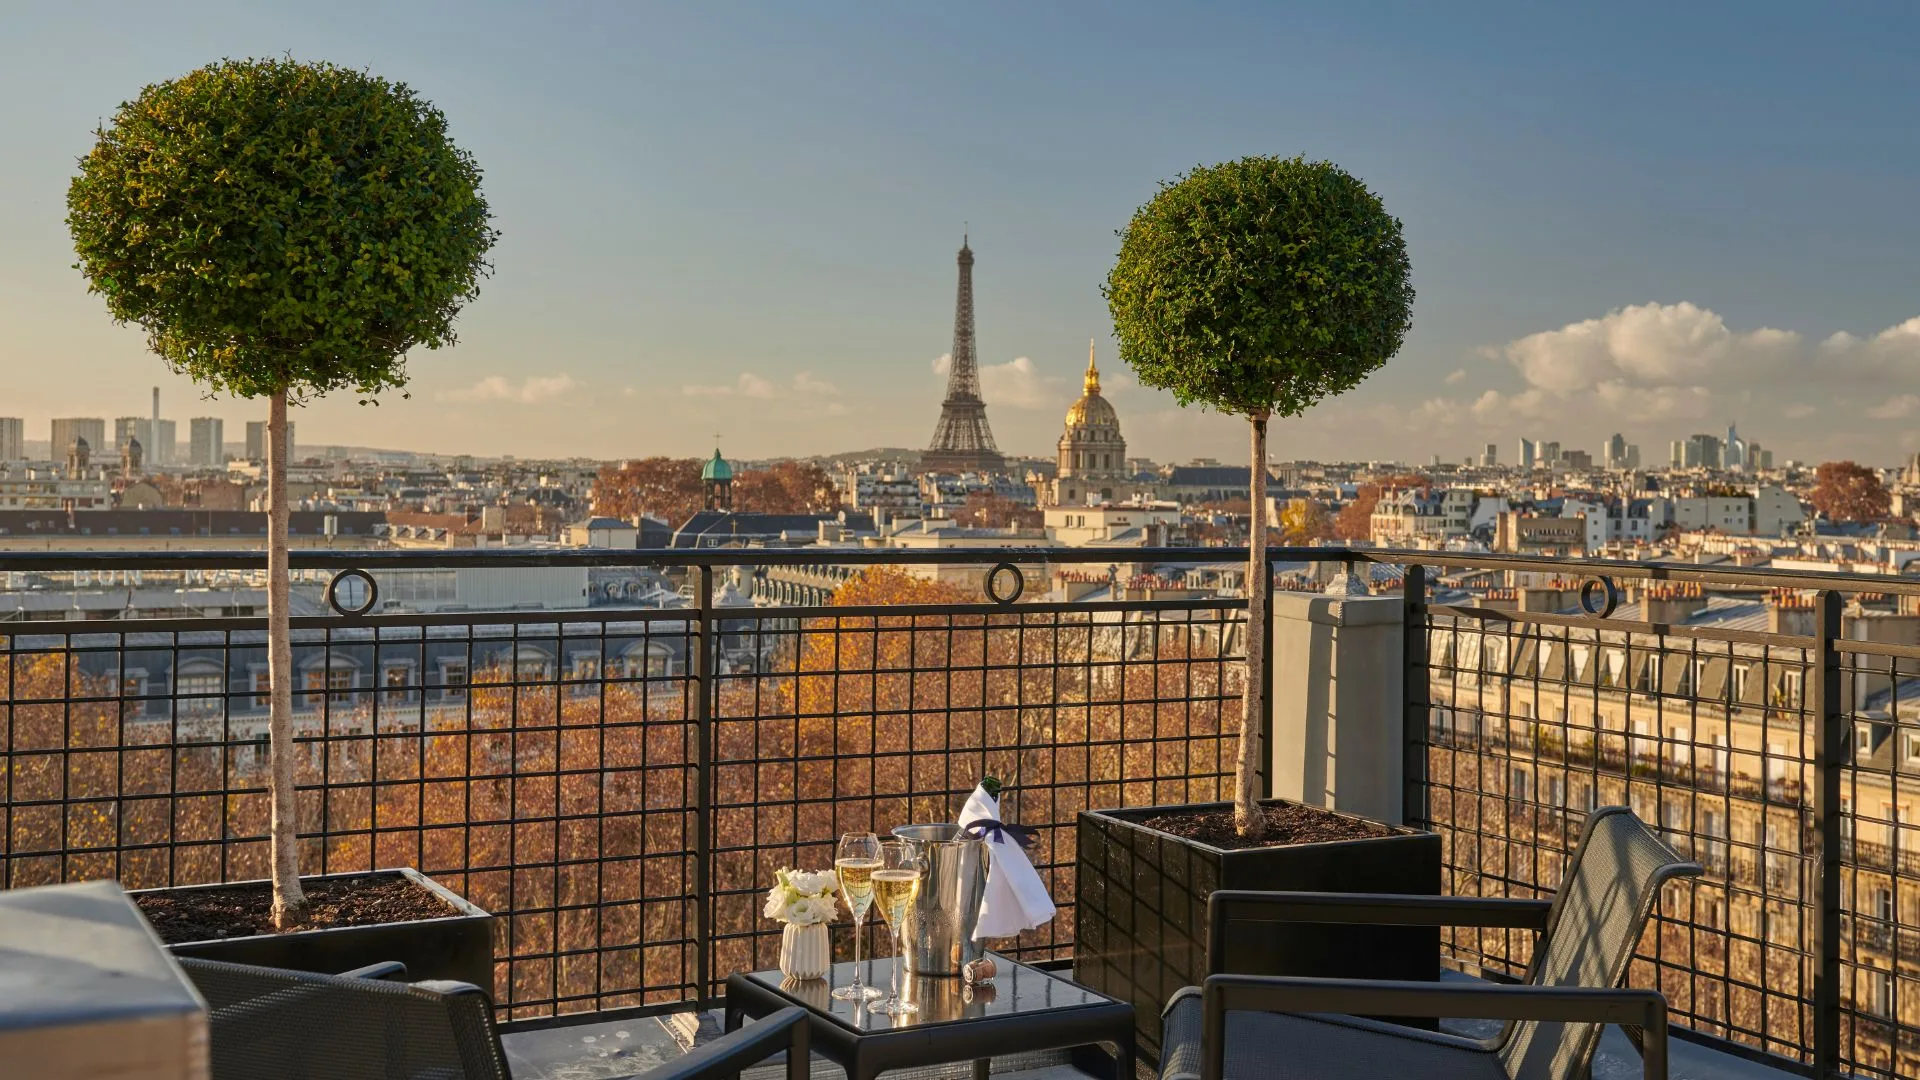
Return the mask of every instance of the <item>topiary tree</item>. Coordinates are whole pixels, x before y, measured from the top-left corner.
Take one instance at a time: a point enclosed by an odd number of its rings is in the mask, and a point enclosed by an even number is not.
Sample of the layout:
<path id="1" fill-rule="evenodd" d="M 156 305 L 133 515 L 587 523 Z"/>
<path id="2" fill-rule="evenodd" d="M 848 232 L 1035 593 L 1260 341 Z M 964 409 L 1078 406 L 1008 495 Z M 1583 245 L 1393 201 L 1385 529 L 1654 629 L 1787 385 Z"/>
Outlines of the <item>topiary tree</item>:
<path id="1" fill-rule="evenodd" d="M 474 159 L 451 142 L 443 114 L 402 84 L 328 64 L 269 59 L 224 61 L 146 88 L 103 128 L 68 189 L 68 219 L 81 269 L 116 321 L 141 326 L 154 352 L 213 393 L 268 400 L 270 759 L 270 838 L 275 920 L 282 928 L 298 920 L 304 906 L 296 847 L 291 716 L 293 679 L 288 617 L 287 406 L 330 392 L 350 390 L 368 405 L 379 392 L 406 385 L 405 357 L 414 347 L 438 348 L 455 343 L 454 318 L 490 270 L 485 256 L 496 239 Z"/>
<path id="2" fill-rule="evenodd" d="M 1267 616 L 1266 436 L 1269 418 L 1296 416 L 1323 398 L 1353 388 L 1397 352 L 1409 328 L 1414 294 L 1401 226 L 1362 182 L 1330 163 L 1256 156 L 1197 169 L 1161 187 L 1120 233 L 1121 249 L 1103 291 L 1110 305 L 1121 357 L 1146 385 L 1171 391 L 1182 406 L 1196 404 L 1247 417 L 1251 423 L 1250 548 L 1248 575 L 1247 675 L 1234 798 L 1237 829 L 1249 841 L 1264 835 L 1264 820 L 1257 812 L 1256 775 L 1267 668 L 1260 628 Z"/>

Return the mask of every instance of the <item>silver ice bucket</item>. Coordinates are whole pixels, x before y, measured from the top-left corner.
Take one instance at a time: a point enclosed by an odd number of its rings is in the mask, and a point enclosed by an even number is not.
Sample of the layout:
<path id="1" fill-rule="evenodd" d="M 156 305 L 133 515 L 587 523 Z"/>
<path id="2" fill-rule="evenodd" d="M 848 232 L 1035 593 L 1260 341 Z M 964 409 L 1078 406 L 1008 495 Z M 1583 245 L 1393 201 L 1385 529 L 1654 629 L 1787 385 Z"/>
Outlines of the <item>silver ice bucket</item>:
<path id="1" fill-rule="evenodd" d="M 984 840 L 962 836 L 960 826 L 953 824 L 904 825 L 893 829 L 893 836 L 907 843 L 919 860 L 924 875 L 909 918 L 903 946 L 909 972 L 922 975 L 958 976 L 963 965 L 981 957 L 985 947 L 973 938 L 986 882 L 988 864 Z"/>

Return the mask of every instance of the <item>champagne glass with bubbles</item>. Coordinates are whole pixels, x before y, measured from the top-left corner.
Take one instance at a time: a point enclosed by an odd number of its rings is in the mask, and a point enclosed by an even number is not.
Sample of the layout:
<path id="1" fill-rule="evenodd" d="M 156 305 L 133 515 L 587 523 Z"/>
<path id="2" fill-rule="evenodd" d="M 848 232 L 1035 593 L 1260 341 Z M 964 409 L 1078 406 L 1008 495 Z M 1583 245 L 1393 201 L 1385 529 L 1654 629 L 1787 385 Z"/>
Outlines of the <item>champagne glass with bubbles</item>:
<path id="1" fill-rule="evenodd" d="M 855 931 L 853 981 L 848 985 L 834 989 L 831 994 L 835 999 L 862 1002 L 883 996 L 880 990 L 864 984 L 862 962 L 863 924 L 874 898 L 873 873 L 882 868 L 881 843 L 874 833 L 845 833 L 839 843 L 835 863 L 841 895 L 851 915 Z"/>
<path id="2" fill-rule="evenodd" d="M 888 926 L 892 943 L 892 979 L 887 999 L 874 1007 L 875 1011 L 895 1017 L 918 1012 L 918 1005 L 900 998 L 900 964 L 902 949 L 902 934 L 921 885 L 922 869 L 917 855 L 908 844 L 896 841 L 881 844 L 882 867 L 871 874 L 874 897 Z"/>

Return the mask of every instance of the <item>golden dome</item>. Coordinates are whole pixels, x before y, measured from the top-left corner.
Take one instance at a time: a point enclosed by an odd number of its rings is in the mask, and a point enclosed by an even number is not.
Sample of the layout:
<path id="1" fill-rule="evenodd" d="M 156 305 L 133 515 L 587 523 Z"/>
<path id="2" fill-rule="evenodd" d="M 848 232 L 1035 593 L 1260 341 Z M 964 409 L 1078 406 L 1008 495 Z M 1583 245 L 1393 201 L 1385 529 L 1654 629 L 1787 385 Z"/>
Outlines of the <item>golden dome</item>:
<path id="1" fill-rule="evenodd" d="M 1094 356 L 1094 343 L 1090 340 L 1088 364 L 1083 383 L 1084 393 L 1067 411 L 1065 421 L 1068 430 L 1092 426 L 1118 427 L 1117 413 L 1101 394 L 1099 376 Z"/>

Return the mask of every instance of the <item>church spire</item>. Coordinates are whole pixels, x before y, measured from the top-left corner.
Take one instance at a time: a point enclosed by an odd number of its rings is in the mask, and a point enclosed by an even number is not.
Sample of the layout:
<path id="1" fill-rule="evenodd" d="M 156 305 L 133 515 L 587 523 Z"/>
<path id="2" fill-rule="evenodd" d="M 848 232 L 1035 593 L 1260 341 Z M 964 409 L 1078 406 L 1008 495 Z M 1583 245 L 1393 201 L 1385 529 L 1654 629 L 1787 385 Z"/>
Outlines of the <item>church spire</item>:
<path id="1" fill-rule="evenodd" d="M 1090 338 L 1089 347 L 1089 358 L 1084 380 L 1084 393 L 1089 394 L 1096 394 L 1100 393 L 1099 375 L 1095 361 L 1095 340 Z"/>

